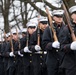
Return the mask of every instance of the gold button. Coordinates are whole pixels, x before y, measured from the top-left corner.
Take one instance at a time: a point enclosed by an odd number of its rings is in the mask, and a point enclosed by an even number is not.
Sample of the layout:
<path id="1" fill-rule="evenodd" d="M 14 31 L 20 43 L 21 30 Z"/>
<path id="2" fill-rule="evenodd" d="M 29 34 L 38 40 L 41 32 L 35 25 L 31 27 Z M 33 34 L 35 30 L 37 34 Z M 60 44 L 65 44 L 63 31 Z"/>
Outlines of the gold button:
<path id="1" fill-rule="evenodd" d="M 30 63 L 32 62 L 31 60 Z"/>
<path id="2" fill-rule="evenodd" d="M 40 53 L 43 54 L 43 52 Z"/>
<path id="3" fill-rule="evenodd" d="M 42 65 L 42 63 L 39 64 Z"/>
<path id="4" fill-rule="evenodd" d="M 32 56 L 32 54 L 29 55 Z"/>
<path id="5" fill-rule="evenodd" d="M 39 57 L 42 58 L 42 56 Z"/>
<path id="6" fill-rule="evenodd" d="M 15 64 L 15 61 L 14 62 Z"/>
<path id="7" fill-rule="evenodd" d="M 58 52 L 58 50 L 55 51 Z"/>

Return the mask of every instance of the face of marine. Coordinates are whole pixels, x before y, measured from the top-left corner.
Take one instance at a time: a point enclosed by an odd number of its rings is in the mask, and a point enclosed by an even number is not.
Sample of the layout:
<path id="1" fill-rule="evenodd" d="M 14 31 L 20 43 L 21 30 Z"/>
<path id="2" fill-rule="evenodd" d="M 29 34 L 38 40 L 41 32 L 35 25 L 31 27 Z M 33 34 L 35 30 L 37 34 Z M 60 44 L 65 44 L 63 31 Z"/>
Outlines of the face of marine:
<path id="1" fill-rule="evenodd" d="M 63 17 L 53 16 L 53 18 L 55 22 L 55 23 L 60 24 L 63 22 Z"/>
<path id="2" fill-rule="evenodd" d="M 8 38 L 7 36 L 7 41 L 10 41 L 11 39 L 10 35 Z"/>
<path id="3" fill-rule="evenodd" d="M 18 35 L 17 34 L 13 34 L 13 39 L 16 41 L 18 41 Z"/>
<path id="4" fill-rule="evenodd" d="M 41 24 L 39 25 L 41 30 L 44 31 L 45 29 L 48 25 L 48 24 L 39 23 Z"/>
<path id="5" fill-rule="evenodd" d="M 28 32 L 30 35 L 34 34 L 32 33 L 36 31 L 36 27 L 28 27 Z"/>
<path id="6" fill-rule="evenodd" d="M 72 22 L 76 24 L 76 13 L 74 13 L 72 15 L 71 14 Z"/>

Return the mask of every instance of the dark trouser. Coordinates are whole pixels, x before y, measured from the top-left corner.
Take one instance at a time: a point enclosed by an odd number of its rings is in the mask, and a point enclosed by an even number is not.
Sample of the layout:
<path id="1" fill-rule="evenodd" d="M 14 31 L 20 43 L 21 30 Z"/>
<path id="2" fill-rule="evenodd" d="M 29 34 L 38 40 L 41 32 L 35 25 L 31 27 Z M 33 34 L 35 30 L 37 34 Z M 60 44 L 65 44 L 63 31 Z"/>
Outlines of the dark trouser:
<path id="1" fill-rule="evenodd" d="M 4 75 L 4 66 L 2 62 L 0 62 L 0 75 Z"/>
<path id="2" fill-rule="evenodd" d="M 8 58 L 4 58 L 3 60 L 4 64 L 4 75 L 8 75 L 7 71 L 8 72 L 7 70 L 8 62 Z"/>
<path id="3" fill-rule="evenodd" d="M 4 75 L 8 75 L 7 70 L 7 63 L 4 62 Z"/>
<path id="4" fill-rule="evenodd" d="M 34 66 L 34 75 L 42 75 L 42 70 L 41 72 L 42 66 L 37 65 L 39 66 Z"/>
<path id="5" fill-rule="evenodd" d="M 59 67 L 59 61 L 55 58 L 51 59 L 48 59 L 47 63 L 47 67 L 48 75 L 58 75 Z M 49 60 L 50 60 L 50 61 L 49 62 Z"/>
<path id="6" fill-rule="evenodd" d="M 35 75 L 33 74 L 33 70 L 32 59 L 32 54 L 30 53 L 25 53 L 23 59 L 23 70 L 24 74 L 22 75 Z"/>
<path id="7" fill-rule="evenodd" d="M 47 69 L 46 60 L 47 54 L 44 54 L 43 57 L 44 59 L 43 64 L 44 62 L 43 67 L 43 75 L 49 75 L 47 73 Z"/>
<path id="8" fill-rule="evenodd" d="M 8 75 L 17 75 L 17 69 L 16 64 L 13 64 L 13 65 L 9 67 L 8 71 Z"/>
<path id="9" fill-rule="evenodd" d="M 4 64 L 3 59 L 4 58 L 0 57 L 0 75 L 4 75 Z"/>
<path id="10" fill-rule="evenodd" d="M 70 69 L 65 69 L 65 75 L 76 75 L 76 66 Z"/>
<path id="11" fill-rule="evenodd" d="M 47 75 L 47 69 L 44 58 L 42 54 L 34 54 L 33 57 L 33 61 L 34 71 L 34 75 Z"/>
<path id="12" fill-rule="evenodd" d="M 17 75 L 23 75 L 24 68 L 23 67 L 23 62 L 22 57 L 17 58 L 19 59 L 17 66 Z"/>
<path id="13" fill-rule="evenodd" d="M 24 65 L 24 75 L 34 75 L 33 72 L 33 66 L 31 62 L 29 65 Z"/>
<path id="14" fill-rule="evenodd" d="M 47 75 L 47 69 L 45 65 L 39 65 L 41 64 L 34 66 L 34 75 Z"/>
<path id="15" fill-rule="evenodd" d="M 47 68 L 48 72 L 48 75 L 58 75 L 58 70 L 54 68 L 50 67 L 51 68 Z"/>
<path id="16" fill-rule="evenodd" d="M 65 75 L 65 69 L 63 68 L 59 68 L 58 75 Z"/>

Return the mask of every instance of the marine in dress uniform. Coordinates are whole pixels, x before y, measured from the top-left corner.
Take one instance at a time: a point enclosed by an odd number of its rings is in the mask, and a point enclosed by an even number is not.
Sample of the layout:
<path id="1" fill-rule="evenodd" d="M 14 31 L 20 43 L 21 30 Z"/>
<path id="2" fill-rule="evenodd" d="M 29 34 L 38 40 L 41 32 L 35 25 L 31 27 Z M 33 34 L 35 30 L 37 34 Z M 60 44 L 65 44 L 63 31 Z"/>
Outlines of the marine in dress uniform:
<path id="1" fill-rule="evenodd" d="M 22 31 L 22 37 L 25 37 L 27 33 L 27 28 L 23 28 Z"/>
<path id="2" fill-rule="evenodd" d="M 8 75 L 17 75 L 17 64 L 18 64 L 18 60 L 17 60 L 17 57 L 14 55 L 14 51 L 17 51 L 19 49 L 19 46 L 18 46 L 18 37 L 15 30 L 15 34 L 14 31 L 14 30 L 12 35 L 10 34 L 10 36 L 12 36 L 11 42 L 12 41 L 10 45 L 10 41 L 8 43 L 5 50 L 5 57 L 8 57 L 8 65 L 7 66 Z M 13 45 L 13 51 L 11 50 L 11 46 Z M 10 37 L 11 38 L 11 37 Z"/>
<path id="3" fill-rule="evenodd" d="M 23 54 L 20 53 L 21 47 L 21 40 L 19 36 L 19 31 L 17 29 L 13 32 L 14 38 L 12 38 L 17 40 L 16 43 L 16 48 L 18 49 L 13 52 L 16 57 L 16 61 L 18 62 L 16 66 L 16 75 L 23 75 L 23 62 L 22 57 L 23 59 Z"/>
<path id="4" fill-rule="evenodd" d="M 10 40 L 10 33 L 7 33 L 4 37 L 5 40 L 4 41 L 2 46 L 1 47 L 2 54 L 3 58 L 4 68 L 4 75 L 8 75 L 7 67 L 8 63 L 8 59 L 9 58 L 5 57 L 5 50 L 7 45 Z"/>
<path id="5" fill-rule="evenodd" d="M 69 31 L 67 27 L 63 22 L 63 18 L 64 10 L 53 10 L 52 15 L 53 15 L 53 19 L 54 23 L 52 24 L 54 29 L 56 33 L 56 35 L 58 39 L 58 41 L 54 41 L 53 34 L 51 28 L 49 27 L 46 28 L 43 34 L 42 43 L 43 48 L 47 50 L 47 58 L 46 63 L 47 65 L 48 75 L 59 75 L 59 68 L 60 66 L 65 53 L 61 51 L 63 48 L 62 44 L 63 45 L 65 45 L 69 43 Z"/>
<path id="6" fill-rule="evenodd" d="M 0 44 L 0 75 L 4 75 L 4 65 L 2 53 L 3 51 L 2 52 L 3 41 L 1 39 Z"/>
<path id="7" fill-rule="evenodd" d="M 45 52 L 45 54 L 44 54 L 44 50 L 43 49 L 41 50 L 42 47 L 42 44 L 41 43 L 42 43 L 42 36 L 43 36 L 43 33 L 47 26 L 48 26 L 48 21 L 46 17 L 41 17 L 39 18 L 39 28 L 37 28 L 37 30 L 32 34 L 31 40 L 30 40 L 30 46 L 29 46 L 29 50 L 31 50 L 33 52 L 32 61 L 33 62 L 33 66 L 35 67 L 33 69 L 34 70 L 34 75 L 47 75 L 47 68 L 46 68 L 45 60 L 46 60 L 46 52 Z M 40 35 L 40 40 L 39 41 L 40 42 L 40 45 L 37 44 L 38 42 L 37 40 L 38 40 L 38 36 L 37 35 Z M 45 51 L 46 51 L 46 50 Z"/>
<path id="8" fill-rule="evenodd" d="M 73 41 L 71 40 L 71 43 L 66 46 L 65 46 L 64 50 L 66 50 L 67 49 L 68 51 L 66 52 L 62 65 L 65 68 L 65 73 L 66 75 L 76 75 L 76 51 L 75 50 L 76 50 L 76 41 Z M 71 18 L 72 18 L 72 26 L 75 34 L 76 36 L 76 6 L 73 6 L 69 9 L 69 11 L 71 15 Z M 71 35 L 70 35 L 71 36 Z M 65 48 L 66 48 L 66 49 Z"/>
<path id="9" fill-rule="evenodd" d="M 19 52 L 23 54 L 23 61 L 24 71 L 24 75 L 34 75 L 33 72 L 32 58 L 32 53 L 28 48 L 28 47 L 30 44 L 30 40 L 31 36 L 36 29 L 36 24 L 32 22 L 28 22 L 27 25 L 27 33 L 25 37 L 21 39 L 21 49 L 23 49 Z"/>

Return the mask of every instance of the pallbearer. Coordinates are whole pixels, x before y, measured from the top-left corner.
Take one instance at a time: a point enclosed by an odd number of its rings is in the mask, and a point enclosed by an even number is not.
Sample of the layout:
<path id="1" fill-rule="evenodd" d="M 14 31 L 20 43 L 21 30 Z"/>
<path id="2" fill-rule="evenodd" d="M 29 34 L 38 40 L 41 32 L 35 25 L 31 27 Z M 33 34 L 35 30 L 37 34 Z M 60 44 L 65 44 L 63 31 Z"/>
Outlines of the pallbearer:
<path id="1" fill-rule="evenodd" d="M 30 40 L 30 46 L 29 46 L 29 50 L 31 50 L 33 52 L 33 56 L 32 56 L 33 58 L 32 58 L 33 65 L 34 67 L 33 70 L 34 70 L 34 75 L 47 75 L 47 68 L 46 68 L 45 59 L 46 59 L 46 54 L 47 54 L 46 49 L 45 52 L 44 52 L 44 50 L 42 49 L 42 44 L 41 43 L 42 43 L 43 32 L 43 33 L 47 26 L 48 26 L 48 20 L 47 20 L 47 17 L 42 17 L 42 16 L 38 20 L 39 22 L 38 22 L 38 27 L 37 30 L 32 34 L 31 40 Z M 45 53 L 45 54 L 44 53 Z"/>
<path id="2" fill-rule="evenodd" d="M 24 66 L 23 71 L 24 74 L 22 75 L 34 75 L 33 72 L 32 58 L 32 53 L 29 49 L 28 46 L 29 48 L 30 43 L 30 39 L 32 34 L 35 32 L 37 24 L 36 26 L 36 24 L 32 22 L 28 22 L 27 25 L 27 32 L 26 36 L 21 39 L 21 49 L 23 49 L 19 52 L 23 54 L 23 59 L 22 57 L 23 61 L 23 68 Z"/>
<path id="3" fill-rule="evenodd" d="M 43 48 L 47 50 L 47 58 L 46 63 L 47 65 L 48 75 L 58 75 L 59 67 L 61 65 L 63 57 L 64 57 L 64 51 L 62 54 L 61 50 L 63 49 L 63 46 L 69 43 L 69 31 L 67 27 L 63 22 L 64 10 L 60 10 L 62 9 L 58 10 L 53 10 L 52 14 L 53 16 L 52 17 L 54 22 L 52 24 L 54 29 L 56 33 L 56 35 L 58 39 L 57 41 L 53 39 L 55 38 L 53 37 L 54 35 L 52 32 L 51 28 L 49 27 L 47 27 L 43 34 L 42 43 Z"/>
<path id="4" fill-rule="evenodd" d="M 76 41 L 73 41 L 71 36 L 70 34 L 71 39 L 71 43 L 63 47 L 66 47 L 64 49 L 66 52 L 62 65 L 65 69 L 65 74 L 68 75 L 76 75 Z M 72 22 L 70 19 L 71 25 L 75 35 L 75 40 L 76 38 L 76 6 L 72 6 L 69 10 L 71 16 Z"/>

